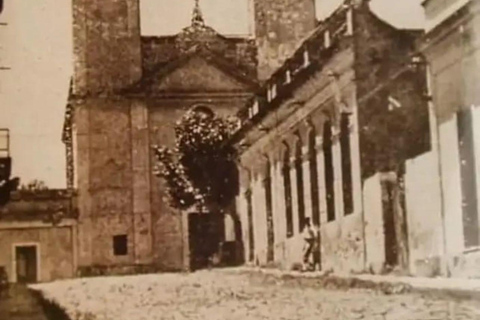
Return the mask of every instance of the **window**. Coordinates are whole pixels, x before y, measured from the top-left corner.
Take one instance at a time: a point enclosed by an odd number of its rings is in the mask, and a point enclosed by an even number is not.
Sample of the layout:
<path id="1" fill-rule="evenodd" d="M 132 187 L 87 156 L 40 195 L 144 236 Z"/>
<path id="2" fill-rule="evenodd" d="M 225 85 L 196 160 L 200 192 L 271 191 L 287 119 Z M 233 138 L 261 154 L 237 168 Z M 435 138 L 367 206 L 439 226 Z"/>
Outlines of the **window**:
<path id="1" fill-rule="evenodd" d="M 305 214 L 304 191 L 303 171 L 302 154 L 302 145 L 301 140 L 299 135 L 295 147 L 295 167 L 297 187 L 297 202 L 298 210 L 299 228 L 300 232 L 303 230 L 305 218 Z"/>
<path id="2" fill-rule="evenodd" d="M 190 112 L 202 115 L 204 117 L 208 118 L 212 118 L 216 115 L 215 114 L 211 108 L 209 106 L 201 104 L 197 104 L 197 105 L 192 106 L 189 111 Z"/>
<path id="3" fill-rule="evenodd" d="M 293 222 L 292 199 L 291 181 L 290 172 L 290 151 L 288 145 L 285 144 L 285 149 L 283 157 L 283 162 L 282 171 L 284 187 L 284 196 L 286 217 L 287 237 L 291 237 L 293 234 Z"/>
<path id="4" fill-rule="evenodd" d="M 332 141 L 332 131 L 331 124 L 328 120 L 324 125 L 323 136 L 323 150 L 324 154 L 325 174 L 326 195 L 327 213 L 327 220 L 331 221 L 335 220 L 335 205 L 334 198 L 335 200 L 334 187 L 334 169 L 333 164 Z"/>
<path id="5" fill-rule="evenodd" d="M 460 165 L 463 221 L 465 248 L 480 246 L 479 221 L 477 203 L 477 193 L 476 178 L 475 159 L 474 150 L 475 152 L 473 133 L 473 122 L 471 109 L 461 110 L 457 115 L 458 137 Z"/>
<path id="6" fill-rule="evenodd" d="M 341 127 L 340 138 L 341 155 L 342 157 L 341 161 L 342 169 L 343 191 L 343 198 L 344 208 L 345 214 L 353 213 L 353 189 L 352 176 L 351 153 L 350 132 L 349 128 L 350 122 L 349 115 L 345 113 L 342 113 L 340 127 Z"/>
<path id="7" fill-rule="evenodd" d="M 117 235 L 113 237 L 113 247 L 114 255 L 116 256 L 120 256 L 127 255 L 128 252 L 127 247 L 127 235 Z"/>
<path id="8" fill-rule="evenodd" d="M 315 144 L 316 133 L 313 127 L 309 132 L 308 138 L 309 158 L 310 178 L 312 210 L 312 221 L 314 225 L 320 225 L 320 217 L 319 194 L 318 178 L 317 159 L 317 154 Z"/>

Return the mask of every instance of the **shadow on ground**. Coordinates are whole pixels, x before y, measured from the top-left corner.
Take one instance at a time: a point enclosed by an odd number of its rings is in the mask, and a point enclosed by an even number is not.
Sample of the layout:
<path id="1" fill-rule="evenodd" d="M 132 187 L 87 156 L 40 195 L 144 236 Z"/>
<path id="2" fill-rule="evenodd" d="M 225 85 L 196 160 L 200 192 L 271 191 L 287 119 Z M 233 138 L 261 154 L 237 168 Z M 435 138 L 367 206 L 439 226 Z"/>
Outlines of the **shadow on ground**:
<path id="1" fill-rule="evenodd" d="M 0 319 L 11 320 L 70 320 L 63 311 L 55 305 L 43 299 L 39 293 L 30 289 L 25 285 L 17 284 L 11 284 L 8 288 L 4 288 L 0 293 Z"/>

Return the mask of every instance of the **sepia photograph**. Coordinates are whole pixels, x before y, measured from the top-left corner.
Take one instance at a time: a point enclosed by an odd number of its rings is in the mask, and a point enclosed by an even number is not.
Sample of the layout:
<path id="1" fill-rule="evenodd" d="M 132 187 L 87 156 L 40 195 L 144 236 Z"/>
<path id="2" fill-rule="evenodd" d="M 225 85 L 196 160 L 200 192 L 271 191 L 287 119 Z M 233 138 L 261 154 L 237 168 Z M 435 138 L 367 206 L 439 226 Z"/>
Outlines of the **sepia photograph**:
<path id="1" fill-rule="evenodd" d="M 0 320 L 480 320 L 480 0 L 0 0 Z"/>

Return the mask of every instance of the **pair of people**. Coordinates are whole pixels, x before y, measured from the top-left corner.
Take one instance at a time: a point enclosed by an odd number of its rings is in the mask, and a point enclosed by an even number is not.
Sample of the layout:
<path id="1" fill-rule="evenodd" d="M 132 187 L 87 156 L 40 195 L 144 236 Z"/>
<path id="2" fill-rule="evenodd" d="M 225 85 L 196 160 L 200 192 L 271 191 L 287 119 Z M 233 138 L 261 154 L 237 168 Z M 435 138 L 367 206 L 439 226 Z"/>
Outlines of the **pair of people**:
<path id="1" fill-rule="evenodd" d="M 319 236 L 320 231 L 318 226 L 312 226 L 310 218 L 306 217 L 304 223 L 304 227 L 302 235 L 304 241 L 303 252 L 303 271 L 315 269 L 315 267 L 319 262 L 319 251 L 319 242 L 318 244 Z"/>

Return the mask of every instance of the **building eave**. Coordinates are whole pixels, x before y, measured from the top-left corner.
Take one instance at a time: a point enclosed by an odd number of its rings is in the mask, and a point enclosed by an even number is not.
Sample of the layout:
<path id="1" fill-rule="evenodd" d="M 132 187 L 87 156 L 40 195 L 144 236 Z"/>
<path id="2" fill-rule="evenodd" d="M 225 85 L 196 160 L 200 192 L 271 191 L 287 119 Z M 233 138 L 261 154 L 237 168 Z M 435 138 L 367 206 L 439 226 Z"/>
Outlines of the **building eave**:
<path id="1" fill-rule="evenodd" d="M 233 142 L 236 143 L 240 142 L 248 131 L 263 120 L 265 116 L 272 111 L 278 108 L 291 96 L 294 90 L 309 80 L 311 76 L 323 68 L 323 67 L 341 48 L 352 46 L 353 34 L 348 33 L 350 27 L 347 14 L 349 10 L 353 10 L 354 5 L 346 1 L 331 15 L 319 24 L 310 34 L 298 47 L 291 57 L 284 62 L 282 66 L 275 71 L 270 78 L 266 80 L 256 93 L 256 95 L 238 114 L 239 121 L 238 130 L 233 137 Z M 325 48 L 327 36 L 330 40 L 329 46 Z M 290 78 L 289 81 L 285 81 L 285 77 Z M 272 90 L 276 92 L 272 98 Z"/>

